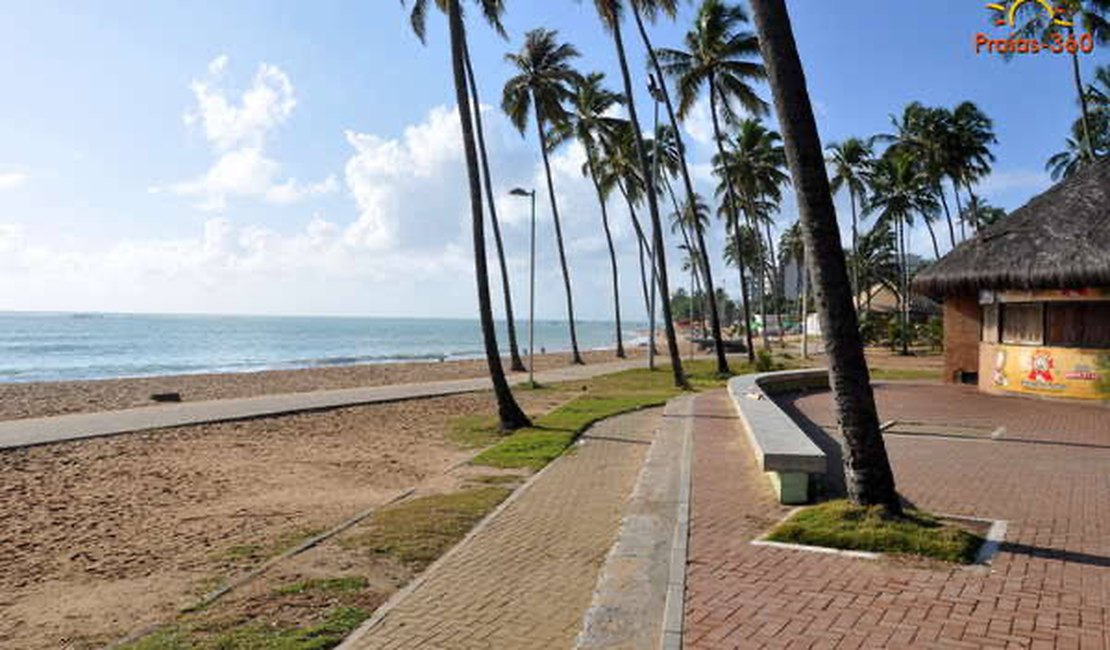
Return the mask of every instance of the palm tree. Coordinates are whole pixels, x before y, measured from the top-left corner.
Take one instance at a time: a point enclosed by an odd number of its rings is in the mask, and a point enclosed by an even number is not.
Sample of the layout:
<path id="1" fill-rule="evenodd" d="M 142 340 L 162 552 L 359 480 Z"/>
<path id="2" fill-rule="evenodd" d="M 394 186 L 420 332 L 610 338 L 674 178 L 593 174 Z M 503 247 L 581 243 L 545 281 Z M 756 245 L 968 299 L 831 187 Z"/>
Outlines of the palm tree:
<path id="1" fill-rule="evenodd" d="M 532 425 L 530 421 L 514 398 L 505 376 L 497 344 L 493 316 L 486 259 L 482 201 L 481 177 L 474 135 L 465 61 L 467 48 L 465 27 L 459 0 L 437 0 L 438 4 L 448 15 L 453 75 L 464 152 L 467 166 L 469 194 L 471 207 L 472 237 L 480 320 L 487 363 L 497 402 L 501 431 L 509 431 Z M 415 33 L 423 40 L 428 0 L 415 0 L 410 18 Z M 502 6 L 499 0 L 480 0 L 480 6 L 487 20 L 500 32 L 500 15 Z"/>
<path id="2" fill-rule="evenodd" d="M 1090 33 L 1097 44 L 1104 45 L 1110 42 L 1110 0 L 1056 0 L 1053 4 L 1061 11 L 1062 15 L 1055 14 L 1049 15 L 1038 2 L 1023 3 L 1017 7 L 1015 20 L 1023 24 L 1015 31 L 1017 36 L 1051 42 L 1059 38 L 1074 38 L 1077 23 L 1083 32 Z M 1092 128 L 1088 103 L 1079 63 L 1078 49 L 1070 52 L 1073 80 L 1081 110 L 1079 129 L 1075 129 L 1080 157 L 1088 160 L 1094 158 L 1094 133 Z"/>
<path id="3" fill-rule="evenodd" d="M 691 272 L 691 280 L 697 290 L 702 292 L 702 280 L 704 273 L 700 251 L 695 242 L 699 233 L 703 233 L 709 224 L 709 207 L 696 193 L 694 205 L 688 203 L 680 207 L 676 205 L 676 210 L 671 214 L 672 232 L 678 231 L 683 236 L 684 244 L 679 247 L 687 252 L 687 258 L 682 268 Z M 713 309 L 711 303 L 708 308 Z"/>
<path id="4" fill-rule="evenodd" d="M 978 228 L 986 227 L 992 225 L 1008 214 L 1004 209 L 990 205 L 988 201 L 981 199 L 973 193 L 970 196 L 969 204 L 965 209 L 966 215 L 969 219 L 974 218 Z"/>
<path id="5" fill-rule="evenodd" d="M 646 195 L 652 226 L 654 262 L 671 365 L 675 385 L 682 388 L 689 388 L 683 369 L 671 309 L 665 246 L 662 222 L 655 189 L 649 185 Z M 628 118 L 632 128 L 637 157 L 642 178 L 652 178 L 633 93 L 633 87 L 621 31 L 621 0 L 595 0 L 595 5 L 602 22 L 612 35 L 623 82 Z"/>
<path id="6" fill-rule="evenodd" d="M 902 326 L 902 353 L 908 354 L 908 330 L 909 286 L 907 241 L 907 229 L 913 226 L 914 213 L 922 215 L 927 225 L 937 212 L 936 200 L 928 187 L 928 179 L 917 167 L 912 155 L 904 151 L 892 151 L 875 163 L 871 178 L 871 194 L 864 208 L 866 214 L 878 214 L 878 223 L 890 225 L 894 229 L 899 246 L 902 274 L 900 294 Z M 933 237 L 934 252 L 939 255 L 935 238 Z"/>
<path id="7" fill-rule="evenodd" d="M 942 179 L 950 167 L 948 147 L 950 139 L 952 115 L 946 109 L 926 107 L 919 102 L 912 102 L 904 108 L 902 118 L 891 117 L 892 124 L 895 128 L 895 133 L 876 136 L 877 139 L 891 142 L 890 152 L 912 156 L 916 167 L 921 172 L 926 183 L 937 196 L 945 214 L 952 248 L 956 245 L 954 225 L 942 186 Z M 931 237 L 935 240 L 931 221 L 927 221 Z"/>
<path id="8" fill-rule="evenodd" d="M 885 287 L 894 295 L 901 295 L 901 264 L 898 256 L 892 222 L 880 222 L 860 237 L 858 250 L 854 256 L 853 262 L 859 270 L 863 288 L 862 293 L 864 297 L 862 304 L 864 310 L 869 311 L 872 297 L 876 287 Z"/>
<path id="9" fill-rule="evenodd" d="M 833 192 L 838 193 L 845 187 L 849 192 L 852 220 L 852 251 L 854 256 L 858 249 L 858 203 L 865 200 L 867 192 L 866 178 L 873 160 L 873 154 L 871 144 L 859 138 L 851 137 L 840 143 L 832 143 L 825 148 L 829 153 L 827 161 L 832 170 L 830 185 Z M 851 268 L 853 295 L 857 297 L 860 289 L 858 270 L 853 263 Z"/>
<path id="10" fill-rule="evenodd" d="M 957 105 L 951 113 L 947 162 L 946 170 L 952 184 L 962 229 L 966 223 L 971 223 L 974 230 L 978 228 L 977 207 L 973 204 L 969 214 L 965 215 L 959 193 L 959 187 L 962 182 L 970 197 L 972 190 L 972 183 L 988 175 L 995 158 L 989 146 L 998 141 L 993 131 L 993 121 L 971 101 L 964 101 Z"/>
<path id="11" fill-rule="evenodd" d="M 684 119 L 689 115 L 703 87 L 708 87 L 711 113 L 718 155 L 724 158 L 724 138 L 720 123 L 721 116 L 731 123 L 737 122 L 733 102 L 737 102 L 753 115 L 767 114 L 768 106 L 755 92 L 750 83 L 765 78 L 764 66 L 758 60 L 759 46 L 757 36 L 741 28 L 747 23 L 747 16 L 739 6 L 727 5 L 721 0 L 704 0 L 699 9 L 695 25 L 684 37 L 685 50 L 661 49 L 655 51 L 664 74 L 678 84 L 679 102 L 677 116 Z M 745 324 L 745 332 L 749 362 L 754 363 L 754 347 L 752 343 L 750 308 L 743 264 L 739 268 Z M 740 235 L 735 188 L 728 187 L 726 204 L 731 207 L 728 219 L 734 238 Z M 742 248 L 740 241 L 735 241 L 736 249 Z M 731 186 L 731 178 L 726 183 Z"/>
<path id="12" fill-rule="evenodd" d="M 899 515 L 902 510 L 881 432 L 850 289 L 834 206 L 824 165 L 821 146 L 802 68 L 784 0 L 751 0 L 752 7 L 798 201 L 811 274 L 814 280 L 824 338 L 830 365 L 830 381 L 836 400 L 840 430 L 845 442 L 845 476 L 849 498 L 865 505 L 880 505 L 889 513 Z"/>
<path id="13" fill-rule="evenodd" d="M 513 312 L 508 270 L 494 196 L 487 151 L 481 117 L 481 105 L 468 47 L 464 52 L 464 59 L 473 111 L 474 123 L 480 160 L 491 224 L 499 262 L 506 315 L 507 333 L 509 341 L 511 370 L 521 372 L 526 370 L 520 355 L 517 342 L 515 321 Z"/>
<path id="14" fill-rule="evenodd" d="M 622 359 L 626 356 L 623 345 L 620 307 L 618 265 L 608 215 L 607 202 L 610 192 L 602 186 L 598 163 L 602 141 L 611 137 L 615 129 L 619 128 L 619 120 L 605 115 L 609 110 L 623 102 L 623 97 L 602 87 L 604 74 L 595 72 L 579 78 L 575 83 L 570 101 L 571 110 L 564 121 L 554 126 L 550 144 L 553 148 L 572 138 L 579 141 L 587 156 L 582 172 L 592 180 L 597 196 L 610 257 L 613 291 L 617 348 L 616 356 Z"/>
<path id="15" fill-rule="evenodd" d="M 1081 143 L 1082 137 L 1082 125 L 1078 122 L 1072 126 L 1072 135 L 1065 140 L 1065 149 L 1053 155 L 1046 161 L 1045 168 L 1050 174 L 1053 181 L 1058 181 L 1071 176 L 1081 168 L 1087 160 L 1086 151 Z"/>
<path id="16" fill-rule="evenodd" d="M 761 247 L 767 254 L 766 264 L 757 275 L 757 284 L 759 288 L 760 308 L 763 326 L 761 333 L 764 347 L 769 348 L 764 280 L 769 274 L 772 279 L 772 297 L 777 296 L 776 285 L 777 267 L 770 227 L 782 198 L 781 187 L 790 181 L 785 169 L 786 163 L 779 133 L 767 128 L 756 117 L 739 121 L 735 138 L 729 139 L 723 154 L 714 155 L 713 164 L 718 176 L 722 180 L 717 189 L 718 196 L 727 196 L 731 191 L 736 193 L 739 208 L 746 216 L 748 224 L 758 235 L 761 226 L 765 227 L 767 236 Z"/>
<path id="17" fill-rule="evenodd" d="M 665 75 L 645 27 L 643 18 L 645 14 L 653 23 L 660 12 L 673 18 L 677 10 L 678 0 L 631 0 L 632 13 L 658 83 L 658 90 L 666 109 L 670 126 L 675 138 L 681 175 L 686 193 L 686 205 L 696 204 L 698 200 L 686 159 L 686 150 L 670 95 Z M 730 371 L 725 353 L 715 288 L 708 250 L 703 232 L 699 230 L 694 233 L 700 258 L 700 267 L 704 277 L 710 314 L 710 323 L 715 351 L 718 375 L 729 375 Z M 754 359 L 749 340 L 749 360 Z"/>
<path id="18" fill-rule="evenodd" d="M 609 196 L 613 189 L 617 189 L 625 201 L 638 243 L 641 284 L 646 314 L 650 315 L 652 310 L 649 292 L 649 275 L 647 269 L 654 267 L 654 259 L 650 243 L 646 237 L 637 214 L 637 208 L 642 202 L 645 193 L 643 180 L 639 175 L 639 166 L 634 152 L 633 135 L 628 121 L 618 120 L 613 129 L 605 134 L 600 141 L 602 154 L 597 163 L 600 184 L 604 193 Z M 654 346 L 654 340 L 649 344 Z"/>
<path id="19" fill-rule="evenodd" d="M 573 87 L 581 77 L 568 63 L 580 54 L 571 44 L 557 42 L 557 32 L 540 28 L 525 34 L 525 43 L 518 54 L 508 53 L 505 58 L 517 68 L 518 74 L 507 81 L 503 89 L 502 108 L 522 135 L 528 125 L 529 111 L 533 112 L 544 166 L 566 296 L 570 336 L 574 364 L 584 364 L 578 348 L 570 278 L 549 159 L 549 147 L 546 124 L 561 124 L 567 117 L 567 112 L 562 103 L 573 98 Z"/>

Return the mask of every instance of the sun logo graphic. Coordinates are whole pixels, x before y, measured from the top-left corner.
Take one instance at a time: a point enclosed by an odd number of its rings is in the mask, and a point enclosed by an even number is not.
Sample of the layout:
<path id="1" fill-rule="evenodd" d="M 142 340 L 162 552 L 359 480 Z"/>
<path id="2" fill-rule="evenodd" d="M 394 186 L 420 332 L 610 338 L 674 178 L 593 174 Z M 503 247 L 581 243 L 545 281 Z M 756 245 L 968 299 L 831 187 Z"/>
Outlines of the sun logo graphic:
<path id="1" fill-rule="evenodd" d="M 1016 16 L 1019 9 L 1024 5 L 1034 5 L 1045 12 L 1045 19 L 1056 26 L 1073 27 L 1073 22 L 1068 19 L 1068 14 L 1065 8 L 1053 5 L 1047 0 L 1014 0 L 1008 4 L 996 3 L 987 4 L 986 8 L 996 13 L 995 26 L 1008 26 L 1013 29 L 1016 25 Z"/>
<path id="2" fill-rule="evenodd" d="M 999 54 L 1008 57 L 1018 54 L 1031 54 L 1044 53 L 1076 55 L 1080 53 L 1089 54 L 1096 48 L 1092 33 L 1076 33 L 1071 11 L 1064 6 L 1054 5 L 1048 0 L 1011 0 L 1007 2 L 985 4 L 986 8 L 994 13 L 994 25 L 1011 29 L 1010 36 L 1003 38 L 992 37 L 980 32 L 974 38 L 975 53 Z M 1039 25 L 1033 32 L 1043 34 L 1044 41 L 1027 33 L 1025 29 L 1019 29 L 1019 11 L 1024 19 L 1028 13 L 1035 18 L 1040 15 L 1041 20 L 1026 24 Z"/>

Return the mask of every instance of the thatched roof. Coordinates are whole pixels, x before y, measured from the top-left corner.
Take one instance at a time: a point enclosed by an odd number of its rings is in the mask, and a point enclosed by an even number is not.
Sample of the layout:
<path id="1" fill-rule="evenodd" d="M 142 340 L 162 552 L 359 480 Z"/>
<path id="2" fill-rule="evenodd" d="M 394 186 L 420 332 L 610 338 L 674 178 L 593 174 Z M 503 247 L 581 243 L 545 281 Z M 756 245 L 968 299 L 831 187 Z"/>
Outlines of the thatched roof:
<path id="1" fill-rule="evenodd" d="M 913 282 L 914 289 L 935 297 L 977 291 L 981 289 L 1008 290 L 1056 289 L 1110 286 L 1110 157 L 1083 167 L 1072 176 L 1032 199 L 1025 205 L 981 232 L 917 274 Z"/>

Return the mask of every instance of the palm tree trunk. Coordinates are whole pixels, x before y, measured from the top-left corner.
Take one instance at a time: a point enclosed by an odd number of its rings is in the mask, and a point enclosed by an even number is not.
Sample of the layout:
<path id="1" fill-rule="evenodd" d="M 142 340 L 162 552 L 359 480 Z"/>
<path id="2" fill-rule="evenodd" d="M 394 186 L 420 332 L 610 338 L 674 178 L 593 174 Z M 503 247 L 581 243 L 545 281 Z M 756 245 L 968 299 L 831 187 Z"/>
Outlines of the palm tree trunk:
<path id="1" fill-rule="evenodd" d="M 978 209 L 978 202 L 975 197 L 969 181 L 965 181 L 965 188 L 967 191 L 969 198 L 969 205 L 971 209 L 972 225 L 973 231 L 977 233 L 980 227 Z"/>
<path id="2" fill-rule="evenodd" d="M 729 210 L 728 217 L 731 221 L 740 279 L 740 285 L 743 307 L 744 325 L 748 362 L 754 365 L 755 361 L 754 347 L 751 332 L 751 321 L 747 280 L 744 267 L 742 237 L 739 227 L 739 219 L 737 213 L 737 204 L 738 198 L 729 175 L 724 173 L 727 194 L 726 203 Z M 725 160 L 726 155 L 724 150 L 723 139 L 718 117 L 715 81 L 711 75 L 709 82 L 711 113 L 715 139 L 720 159 Z"/>
<path id="3" fill-rule="evenodd" d="M 855 503 L 880 505 L 892 514 L 901 514 L 901 506 L 879 424 L 855 311 L 852 303 L 846 266 L 820 142 L 805 81 L 784 0 L 750 0 L 784 139 L 784 143 L 798 201 L 811 277 L 814 281 L 830 370 L 830 381 L 836 400 L 840 431 L 845 441 L 845 475 L 849 496 Z"/>
<path id="4" fill-rule="evenodd" d="M 579 351 L 577 340 L 570 277 L 566 259 L 560 221 L 549 162 L 546 134 L 543 127 L 542 115 L 535 97 L 533 97 L 533 106 L 535 110 L 535 118 L 543 162 L 556 235 L 557 245 L 565 289 L 566 296 L 570 338 L 572 349 L 572 363 L 579 365 L 585 365 Z"/>
<path id="5" fill-rule="evenodd" d="M 950 177 L 957 209 L 957 216 L 960 223 L 961 241 L 967 240 L 966 219 L 964 218 L 962 202 L 960 198 L 958 183 L 954 177 Z"/>
<path id="6" fill-rule="evenodd" d="M 902 322 L 901 335 L 902 355 L 909 355 L 908 340 L 909 316 L 910 308 L 909 281 L 908 254 L 906 240 L 907 223 L 903 220 L 899 225 L 899 244 L 901 260 L 901 280 L 902 288 L 901 292 L 902 301 L 901 318 Z M 937 245 L 934 238 L 934 247 Z M 932 230 L 930 226 L 930 233 L 932 236 Z"/>
<path id="7" fill-rule="evenodd" d="M 927 227 L 936 259 L 940 259 L 941 256 L 939 250 L 937 239 L 931 222 L 923 213 L 922 217 Z"/>
<path id="8" fill-rule="evenodd" d="M 498 405 L 500 427 L 504 432 L 532 425 L 530 421 L 516 401 L 506 380 L 498 349 L 494 325 L 486 259 L 481 180 L 472 123 L 465 68 L 465 29 L 458 0 L 448 0 L 448 11 L 452 61 L 456 98 L 468 175 L 471 210 L 473 248 L 480 320 L 487 363 Z"/>
<path id="9" fill-rule="evenodd" d="M 953 223 L 948 204 L 946 198 L 942 183 L 938 180 L 936 190 L 940 198 L 946 218 L 950 239 L 951 246 L 954 248 L 956 244 Z M 937 257 L 940 257 L 938 252 Z"/>
<path id="10" fill-rule="evenodd" d="M 474 126 L 477 137 L 477 142 L 489 211 L 499 262 L 505 306 L 505 313 L 510 351 L 511 371 L 522 372 L 526 370 L 519 353 L 516 334 L 516 327 L 513 313 L 509 277 L 499 223 L 497 215 L 481 117 L 481 106 L 468 48 L 464 51 L 469 90 L 473 103 Z"/>
<path id="11" fill-rule="evenodd" d="M 1083 86 L 1079 63 L 1078 52 L 1071 52 L 1071 57 L 1073 78 L 1081 107 L 1081 119 L 1085 146 L 1081 148 L 1084 158 L 1089 161 L 1094 159 L 1094 152 L 1091 134 L 1088 102 L 1086 93 Z M 1069 36 L 1074 36 L 1074 27 L 1068 27 Z"/>
<path id="12" fill-rule="evenodd" d="M 674 382 L 677 387 L 689 388 L 683 369 L 675 331 L 671 307 L 663 230 L 654 187 L 649 187 L 646 193 L 652 222 L 654 249 L 654 260 L 666 335 Z M 634 135 L 642 176 L 647 179 L 652 177 L 635 105 L 631 79 L 621 33 L 619 16 L 611 22 L 613 38 L 622 75 L 627 108 Z"/>
<path id="13" fill-rule="evenodd" d="M 592 153 L 587 152 L 587 159 L 588 169 L 596 191 L 601 211 L 603 225 L 610 255 L 614 296 L 614 303 L 617 347 L 615 355 L 619 358 L 625 358 L 626 354 L 623 346 L 620 308 L 618 266 L 608 218 L 605 197 L 598 182 Z"/>
<path id="14" fill-rule="evenodd" d="M 770 220 L 764 222 L 765 230 L 768 243 L 768 249 L 770 257 L 771 271 L 771 288 L 772 306 L 774 310 L 778 324 L 778 337 L 780 346 L 784 344 L 784 338 L 782 315 L 782 303 L 785 302 L 785 293 L 783 285 L 783 279 L 780 274 L 780 268 L 776 256 L 770 223 Z"/>
<path id="15" fill-rule="evenodd" d="M 859 305 L 858 295 L 861 290 L 859 283 L 858 264 L 859 266 L 858 251 L 858 220 L 855 191 L 849 183 L 850 202 L 852 214 L 852 247 L 853 257 L 851 266 L 853 294 L 853 302 L 858 313 Z"/>
<path id="16" fill-rule="evenodd" d="M 642 20 L 637 2 L 630 2 L 632 12 L 640 35 L 650 59 L 662 93 L 669 120 L 675 135 L 680 161 L 680 169 L 685 187 L 688 202 L 692 205 L 696 203 L 696 195 L 687 164 L 685 146 L 669 94 L 664 74 Z M 724 349 L 723 339 L 708 250 L 701 228 L 696 227 L 695 232 L 701 261 L 710 313 L 710 323 L 715 350 L 717 369 L 717 374 L 728 375 L 730 371 Z"/>
<path id="17" fill-rule="evenodd" d="M 636 214 L 634 206 L 622 182 L 617 180 L 617 186 L 625 200 L 629 210 L 630 218 L 637 236 L 637 240 L 639 249 L 639 260 L 641 280 L 643 295 L 645 306 L 645 313 L 650 320 L 651 309 L 647 275 L 647 270 L 645 266 L 645 252 L 649 247 L 640 223 Z M 650 343 L 654 348 L 654 340 Z"/>

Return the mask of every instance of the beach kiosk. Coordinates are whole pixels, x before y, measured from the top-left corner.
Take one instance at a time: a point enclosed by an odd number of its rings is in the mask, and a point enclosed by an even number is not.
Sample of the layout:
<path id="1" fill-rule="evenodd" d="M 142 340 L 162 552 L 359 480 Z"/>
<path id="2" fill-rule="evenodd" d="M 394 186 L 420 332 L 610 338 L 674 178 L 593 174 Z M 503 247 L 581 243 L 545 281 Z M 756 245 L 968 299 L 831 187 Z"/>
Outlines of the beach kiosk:
<path id="1" fill-rule="evenodd" d="M 917 275 L 912 285 L 917 290 L 943 302 L 946 380 L 950 382 L 976 383 L 985 392 L 1090 400 L 1107 399 L 1110 352 L 1110 158 L 1089 165 L 959 246 Z"/>

